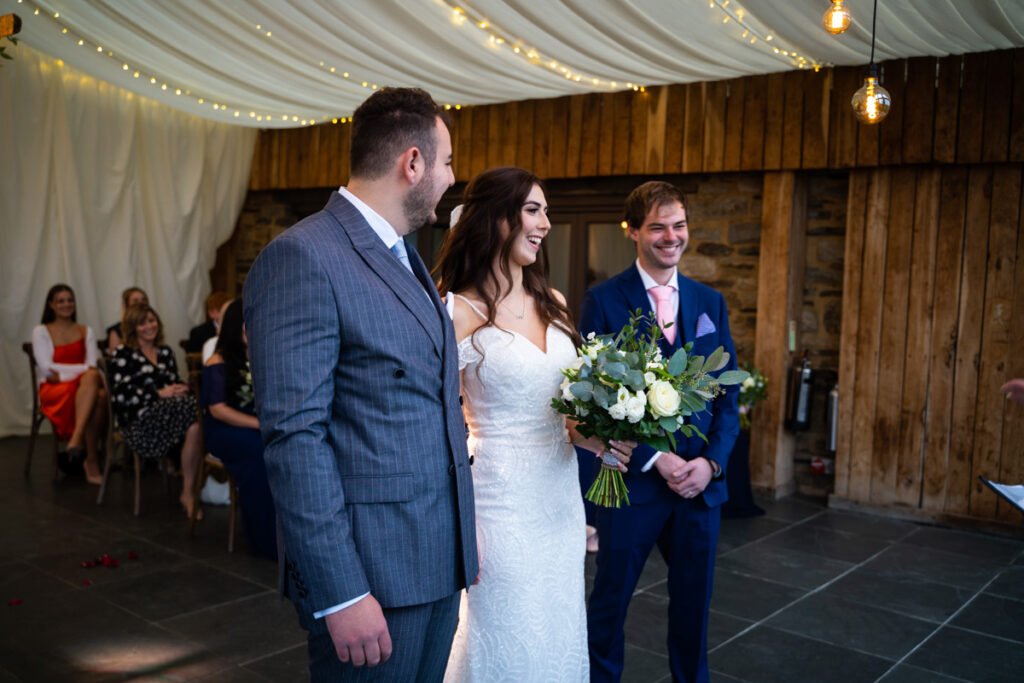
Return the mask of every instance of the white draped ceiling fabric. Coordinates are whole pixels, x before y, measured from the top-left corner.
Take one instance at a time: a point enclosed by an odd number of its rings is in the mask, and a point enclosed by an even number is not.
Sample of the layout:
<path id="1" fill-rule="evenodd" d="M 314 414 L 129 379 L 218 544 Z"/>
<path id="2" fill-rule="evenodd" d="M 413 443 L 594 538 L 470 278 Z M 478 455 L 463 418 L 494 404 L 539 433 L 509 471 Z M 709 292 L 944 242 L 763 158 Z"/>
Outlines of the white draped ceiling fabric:
<path id="1" fill-rule="evenodd" d="M 293 127 L 348 116 L 375 86 L 418 86 L 429 90 L 439 102 L 466 105 L 551 97 L 584 92 L 620 90 L 633 86 L 712 80 L 812 66 L 866 64 L 870 48 L 872 0 L 846 0 L 855 20 L 850 30 L 837 38 L 820 28 L 827 0 L 26 0 L 0 0 L 0 11 L 16 11 L 25 20 L 24 42 L 104 80 L 206 118 L 259 127 Z M 879 0 L 876 59 L 986 51 L 1024 45 L 1024 0 Z"/>
<path id="2" fill-rule="evenodd" d="M 6 46 L 15 59 L 0 68 L 0 148 L 6 152 L 0 183 L 0 264 L 3 272 L 0 314 L 4 340 L 0 359 L 0 436 L 27 430 L 27 365 L 18 348 L 41 313 L 43 295 L 52 282 L 67 281 L 77 289 L 81 317 L 99 331 L 117 317 L 118 292 L 129 283 L 144 286 L 163 315 L 172 342 L 200 315 L 216 247 L 230 235 L 244 196 L 256 128 L 302 126 L 347 117 L 377 86 L 420 86 L 440 102 L 460 106 L 718 79 L 801 68 L 868 62 L 872 0 L 846 0 L 855 24 L 838 38 L 820 28 L 825 0 L 0 0 L 0 14 L 15 12 L 22 18 L 21 47 Z M 1024 45 L 1024 0 L 879 0 L 876 60 L 987 51 Z"/>

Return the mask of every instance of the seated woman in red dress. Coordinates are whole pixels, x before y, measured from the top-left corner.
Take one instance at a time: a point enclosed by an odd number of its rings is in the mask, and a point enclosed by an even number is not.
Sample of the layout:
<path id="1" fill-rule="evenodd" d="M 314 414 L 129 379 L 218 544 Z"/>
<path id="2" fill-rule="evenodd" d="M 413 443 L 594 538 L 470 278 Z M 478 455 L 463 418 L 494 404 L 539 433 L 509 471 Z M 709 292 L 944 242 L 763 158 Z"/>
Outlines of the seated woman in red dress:
<path id="1" fill-rule="evenodd" d="M 136 304 L 125 312 L 121 327 L 125 335 L 123 344 L 117 348 L 110 362 L 108 373 L 111 384 L 113 410 L 127 445 L 143 458 L 159 459 L 173 455 L 174 450 L 180 445 L 183 486 L 180 502 L 189 518 L 196 512 L 194 485 L 202 450 L 202 441 L 198 418 L 198 405 L 187 384 L 183 383 L 178 373 L 174 353 L 164 342 L 162 322 L 154 310 L 146 304 Z"/>
<path id="2" fill-rule="evenodd" d="M 100 484 L 102 479 L 98 455 L 97 442 L 105 423 L 106 400 L 97 366 L 97 344 L 91 328 L 77 323 L 74 291 L 68 285 L 56 284 L 49 290 L 42 317 L 42 323 L 34 328 L 32 339 L 33 352 L 38 369 L 39 397 L 42 411 L 52 423 L 59 439 L 68 442 L 68 463 L 83 461 L 87 481 L 93 484 Z"/>

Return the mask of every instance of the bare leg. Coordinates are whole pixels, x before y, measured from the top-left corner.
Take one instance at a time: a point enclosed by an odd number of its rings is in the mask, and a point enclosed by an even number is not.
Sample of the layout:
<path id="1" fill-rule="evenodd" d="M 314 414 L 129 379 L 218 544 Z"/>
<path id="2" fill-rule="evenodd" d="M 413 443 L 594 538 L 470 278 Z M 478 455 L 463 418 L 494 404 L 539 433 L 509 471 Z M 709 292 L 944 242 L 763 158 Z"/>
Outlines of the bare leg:
<path id="1" fill-rule="evenodd" d="M 85 437 L 86 458 L 84 464 L 86 478 L 89 483 L 98 485 L 102 483 L 102 472 L 99 462 L 98 442 L 99 436 L 103 431 L 106 418 L 106 393 L 101 387 L 97 392 L 96 401 L 86 426 Z"/>
<path id="2" fill-rule="evenodd" d="M 95 405 L 97 396 L 101 386 L 101 382 L 97 370 L 89 369 L 81 376 L 75 398 L 75 427 L 68 444 L 69 448 L 81 448 L 85 438 L 85 433 Z"/>
<path id="3" fill-rule="evenodd" d="M 198 420 L 190 426 L 186 434 L 181 454 L 181 458 L 183 481 L 183 488 L 180 500 L 190 518 L 196 512 L 195 482 L 202 453 L 202 442 Z"/>

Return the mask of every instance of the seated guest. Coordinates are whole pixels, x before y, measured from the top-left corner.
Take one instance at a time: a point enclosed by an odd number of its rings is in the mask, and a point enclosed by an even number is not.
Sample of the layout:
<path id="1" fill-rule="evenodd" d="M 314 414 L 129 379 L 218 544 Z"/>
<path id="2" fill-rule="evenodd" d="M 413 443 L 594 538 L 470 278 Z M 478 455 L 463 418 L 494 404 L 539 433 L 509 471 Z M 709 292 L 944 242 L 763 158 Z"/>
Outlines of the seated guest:
<path id="1" fill-rule="evenodd" d="M 249 548 L 253 553 L 277 559 L 275 510 L 263 458 L 263 446 L 254 404 L 247 354 L 247 343 L 243 323 L 241 300 L 236 300 L 228 306 L 222 318 L 216 350 L 204 367 L 201 385 L 201 403 L 204 409 L 204 431 L 207 450 L 223 462 L 236 482 Z"/>
<path id="2" fill-rule="evenodd" d="M 193 328 L 190 332 L 185 348 L 187 353 L 199 353 L 202 349 L 204 342 L 217 335 L 220 324 L 222 307 L 230 299 L 226 293 L 219 291 L 213 291 L 206 299 L 206 322 Z"/>
<path id="3" fill-rule="evenodd" d="M 109 371 L 114 411 L 127 445 L 143 458 L 160 459 L 171 455 L 174 447 L 181 443 L 181 468 L 183 476 L 183 488 L 180 501 L 190 519 L 196 509 L 194 486 L 202 447 L 196 402 L 187 384 L 183 383 L 178 374 L 174 353 L 164 342 L 162 323 L 156 312 L 147 304 L 137 304 L 126 310 L 121 327 L 125 334 L 124 343 L 114 352 Z"/>
<path id="4" fill-rule="evenodd" d="M 53 424 L 57 437 L 68 442 L 67 463 L 61 463 L 65 471 L 83 465 L 88 483 L 99 484 L 103 481 L 98 460 L 97 441 L 105 422 L 106 398 L 97 368 L 97 344 L 91 327 L 77 324 L 75 296 L 69 285 L 57 284 L 49 289 L 40 325 L 34 328 L 32 338 L 33 354 L 38 367 L 39 397 L 41 410 Z"/>
<path id="5" fill-rule="evenodd" d="M 122 292 L 122 301 L 121 314 L 122 318 L 127 310 L 132 306 L 139 304 L 149 304 L 148 297 L 145 291 L 137 287 L 129 287 Z M 119 321 L 106 328 L 106 351 L 107 355 L 112 355 L 117 348 L 122 344 L 124 336 L 122 333 L 121 322 Z"/>
<path id="6" fill-rule="evenodd" d="M 217 346 L 218 340 L 218 336 L 213 336 L 205 341 L 202 345 L 201 354 L 202 363 L 205 365 L 215 351 Z M 223 315 L 228 307 L 235 299 L 228 299 L 221 306 L 218 313 L 218 320 L 222 320 Z M 218 331 L 220 324 L 218 321 Z"/>

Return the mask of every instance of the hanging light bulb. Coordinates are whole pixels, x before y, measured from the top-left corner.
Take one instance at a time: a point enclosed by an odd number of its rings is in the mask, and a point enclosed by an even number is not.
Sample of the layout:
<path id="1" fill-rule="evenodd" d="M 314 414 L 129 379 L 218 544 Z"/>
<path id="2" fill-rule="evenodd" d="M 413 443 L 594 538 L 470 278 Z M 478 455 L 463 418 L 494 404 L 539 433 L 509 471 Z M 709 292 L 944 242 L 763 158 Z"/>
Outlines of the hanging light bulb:
<path id="1" fill-rule="evenodd" d="M 844 6 L 844 0 L 831 0 L 831 5 L 827 11 L 823 14 L 823 25 L 826 31 L 832 34 L 837 35 L 843 33 L 849 28 L 852 18 L 849 11 Z"/>
<path id="2" fill-rule="evenodd" d="M 873 124 L 881 122 L 889 112 L 891 105 L 891 98 L 889 92 L 878 83 L 876 72 L 873 69 L 871 75 L 867 76 L 861 88 L 856 91 L 852 98 L 851 102 L 855 115 L 860 122 L 867 124 Z"/>
<path id="3" fill-rule="evenodd" d="M 861 88 L 854 93 L 851 102 L 855 115 L 860 122 L 871 125 L 881 122 L 887 115 L 891 106 L 891 95 L 878 81 L 878 72 L 874 60 L 875 32 L 878 0 L 875 0 L 872 19 L 871 52 L 869 66 L 869 72 Z"/>

